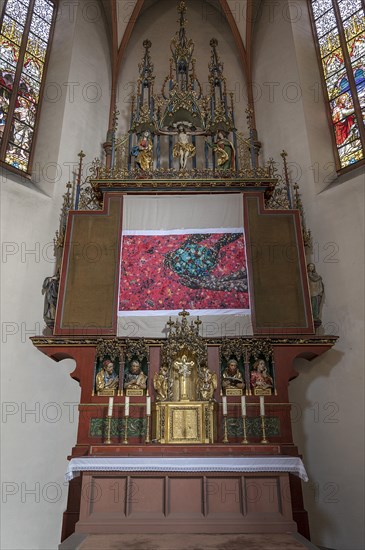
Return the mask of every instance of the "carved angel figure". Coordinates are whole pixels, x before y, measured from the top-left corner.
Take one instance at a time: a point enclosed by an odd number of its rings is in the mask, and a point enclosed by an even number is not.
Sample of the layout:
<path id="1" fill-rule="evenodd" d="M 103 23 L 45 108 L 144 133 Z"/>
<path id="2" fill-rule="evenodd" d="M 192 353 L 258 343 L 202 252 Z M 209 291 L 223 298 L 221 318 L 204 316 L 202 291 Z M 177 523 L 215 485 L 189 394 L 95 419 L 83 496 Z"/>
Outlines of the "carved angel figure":
<path id="1" fill-rule="evenodd" d="M 213 399 L 214 391 L 217 387 L 217 375 L 209 370 L 208 367 L 203 367 L 200 373 L 199 377 L 198 386 L 198 390 L 200 399 L 205 401 L 209 401 Z"/>
<path id="2" fill-rule="evenodd" d="M 169 384 L 168 375 L 168 368 L 164 366 L 160 369 L 159 373 L 155 372 L 153 379 L 153 384 L 157 395 L 156 399 L 159 401 L 165 401 L 168 397 L 168 388 Z"/>

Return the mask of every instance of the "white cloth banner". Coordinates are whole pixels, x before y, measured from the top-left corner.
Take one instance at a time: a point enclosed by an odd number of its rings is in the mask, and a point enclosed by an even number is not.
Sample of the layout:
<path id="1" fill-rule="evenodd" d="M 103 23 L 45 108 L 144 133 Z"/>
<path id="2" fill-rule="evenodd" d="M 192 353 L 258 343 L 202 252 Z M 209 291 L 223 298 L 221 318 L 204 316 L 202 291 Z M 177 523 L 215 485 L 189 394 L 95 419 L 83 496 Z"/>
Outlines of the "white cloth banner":
<path id="1" fill-rule="evenodd" d="M 217 235 L 217 240 L 220 234 L 230 242 L 230 234 L 234 234 L 232 242 L 239 234 L 243 235 L 243 200 L 241 194 L 220 195 L 126 196 L 124 200 L 123 215 L 123 235 L 121 275 L 118 314 L 118 336 L 164 338 L 166 334 L 166 324 L 170 315 L 175 316 L 184 307 L 193 316 L 201 316 L 201 334 L 205 337 L 239 336 L 252 335 L 251 319 L 247 292 L 243 307 L 227 307 L 227 304 L 209 307 L 205 302 L 203 308 L 186 300 L 179 309 L 164 306 L 165 302 L 157 307 L 149 304 L 157 303 L 155 278 L 146 276 L 151 255 L 160 256 L 161 265 L 165 266 L 164 259 L 167 254 L 161 253 L 152 245 L 144 254 L 139 251 L 142 260 L 133 265 L 134 255 L 138 251 L 132 246 L 138 236 L 164 239 L 169 236 L 193 235 Z M 215 287 L 210 292 L 211 296 L 224 294 L 220 291 L 225 284 L 225 291 L 230 292 L 229 288 L 237 287 L 237 282 L 239 266 L 235 266 L 232 279 L 223 274 L 221 278 L 213 277 Z M 165 295 L 169 284 L 176 289 L 176 282 L 185 280 L 186 286 L 182 288 L 187 295 L 191 294 L 196 278 L 186 284 L 190 274 L 171 272 L 173 276 L 169 281 L 160 277 L 159 282 L 160 287 L 165 285 Z M 213 265 L 218 255 L 209 257 L 212 249 L 204 241 L 196 247 L 207 254 Z M 218 244 L 219 260 L 224 266 L 227 245 Z M 185 242 L 178 250 L 173 252 L 182 256 L 186 253 Z M 141 288 L 144 295 L 137 302 L 136 293 L 141 294 Z M 181 267 L 182 271 L 190 259 L 188 255 L 188 261 Z M 204 260 L 199 267 L 204 269 Z M 135 301 L 137 306 L 130 305 Z M 176 255 L 174 261 L 176 266 Z"/>
<path id="2" fill-rule="evenodd" d="M 277 456 L 273 457 L 225 457 L 219 458 L 197 457 L 182 458 L 130 457 L 107 458 L 101 457 L 84 457 L 71 459 L 65 477 L 66 481 L 69 481 L 83 472 L 87 471 L 108 472 L 220 472 L 232 472 L 239 473 L 249 472 L 253 473 L 272 472 L 286 472 L 298 475 L 303 481 L 308 481 L 308 476 L 301 459 L 297 457 L 290 457 Z"/>

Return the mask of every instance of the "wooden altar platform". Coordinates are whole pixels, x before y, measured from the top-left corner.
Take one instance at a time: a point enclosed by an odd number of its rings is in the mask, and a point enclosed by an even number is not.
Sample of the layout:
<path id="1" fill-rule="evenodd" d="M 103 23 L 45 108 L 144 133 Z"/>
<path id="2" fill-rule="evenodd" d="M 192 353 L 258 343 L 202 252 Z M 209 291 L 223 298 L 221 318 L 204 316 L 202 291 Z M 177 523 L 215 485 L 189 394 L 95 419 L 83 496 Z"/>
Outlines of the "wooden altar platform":
<path id="1" fill-rule="evenodd" d="M 243 550 L 288 550 L 319 550 L 315 546 L 298 534 L 273 534 L 263 535 L 259 534 L 239 535 L 224 535 L 218 534 L 212 535 L 204 534 L 179 536 L 178 534 L 172 535 L 158 535 L 150 534 L 140 535 L 136 534 L 114 535 L 86 535 L 74 534 L 59 546 L 59 550 L 166 550 L 194 550 L 198 549 L 211 550 Z"/>

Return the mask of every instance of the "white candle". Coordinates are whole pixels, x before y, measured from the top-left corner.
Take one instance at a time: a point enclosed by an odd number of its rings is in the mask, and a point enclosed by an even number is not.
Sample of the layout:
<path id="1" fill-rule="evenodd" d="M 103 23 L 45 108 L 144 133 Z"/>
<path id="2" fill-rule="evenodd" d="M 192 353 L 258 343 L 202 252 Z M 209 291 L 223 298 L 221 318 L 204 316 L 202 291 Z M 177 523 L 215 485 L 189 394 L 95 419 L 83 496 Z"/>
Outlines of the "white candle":
<path id="1" fill-rule="evenodd" d="M 125 416 L 129 416 L 129 398 L 130 400 L 129 396 L 126 396 L 125 399 Z"/>
<path id="2" fill-rule="evenodd" d="M 246 416 L 246 398 L 243 394 L 241 397 L 241 404 L 242 416 Z"/>
<path id="3" fill-rule="evenodd" d="M 146 405 L 146 412 L 147 416 L 151 415 L 151 397 L 149 396 L 147 396 Z"/>
<path id="4" fill-rule="evenodd" d="M 225 396 L 222 397 L 223 409 L 223 415 L 227 415 L 227 397 Z"/>
<path id="5" fill-rule="evenodd" d="M 261 416 L 265 416 L 265 409 L 264 396 L 260 396 L 260 414 Z"/>
<path id="6" fill-rule="evenodd" d="M 113 397 L 109 397 L 108 409 L 108 413 L 106 414 L 111 417 L 113 413 L 113 402 L 114 398 Z"/>

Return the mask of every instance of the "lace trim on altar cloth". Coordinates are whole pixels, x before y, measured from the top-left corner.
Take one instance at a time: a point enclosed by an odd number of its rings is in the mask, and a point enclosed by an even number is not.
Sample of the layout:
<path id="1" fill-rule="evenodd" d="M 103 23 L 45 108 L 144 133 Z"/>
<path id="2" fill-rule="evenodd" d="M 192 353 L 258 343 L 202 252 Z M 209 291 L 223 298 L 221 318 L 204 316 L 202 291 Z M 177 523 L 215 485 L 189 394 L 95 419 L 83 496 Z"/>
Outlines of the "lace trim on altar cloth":
<path id="1" fill-rule="evenodd" d="M 129 472 L 195 472 L 247 472 L 251 473 L 262 472 L 285 472 L 295 474 L 304 481 L 308 481 L 308 476 L 301 458 L 295 457 L 268 457 L 212 458 L 195 457 L 187 458 L 153 458 L 149 457 L 103 458 L 84 457 L 82 458 L 75 458 L 70 461 L 65 477 L 66 481 L 70 481 L 84 471 Z"/>

